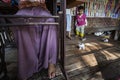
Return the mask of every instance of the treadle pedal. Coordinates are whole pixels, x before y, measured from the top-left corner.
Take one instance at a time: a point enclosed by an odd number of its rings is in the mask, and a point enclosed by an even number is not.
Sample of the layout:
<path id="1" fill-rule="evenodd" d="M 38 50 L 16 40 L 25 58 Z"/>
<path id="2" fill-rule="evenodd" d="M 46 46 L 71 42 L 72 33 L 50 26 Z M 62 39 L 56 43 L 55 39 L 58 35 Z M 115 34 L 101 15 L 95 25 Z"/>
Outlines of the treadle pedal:
<path id="1" fill-rule="evenodd" d="M 2 71 L 0 74 L 0 80 L 4 77 L 4 73 Z"/>
<path id="2" fill-rule="evenodd" d="M 8 76 L 3 74 L 2 77 L 0 74 L 0 80 L 10 80 Z"/>

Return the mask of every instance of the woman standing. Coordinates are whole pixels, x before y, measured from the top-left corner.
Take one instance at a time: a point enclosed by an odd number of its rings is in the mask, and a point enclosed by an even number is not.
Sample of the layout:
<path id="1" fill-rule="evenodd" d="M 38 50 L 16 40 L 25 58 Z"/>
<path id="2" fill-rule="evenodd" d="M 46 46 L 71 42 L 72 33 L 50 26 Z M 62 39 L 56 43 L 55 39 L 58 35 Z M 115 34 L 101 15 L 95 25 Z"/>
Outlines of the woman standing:
<path id="1" fill-rule="evenodd" d="M 48 74 L 49 78 L 51 78 L 55 77 L 55 68 L 57 52 L 57 41 L 56 26 L 50 25 L 36 25 L 32 26 L 25 26 L 13 27 L 12 29 L 14 33 L 15 38 L 18 48 L 18 70 L 19 80 L 26 80 L 34 74 L 32 73 L 35 73 L 39 71 L 44 68 L 47 69 L 48 67 Z M 20 0 L 19 5 L 19 11 L 15 14 L 18 15 L 35 16 L 52 16 L 46 7 L 45 2 L 45 0 Z M 31 18 L 28 20 L 29 19 L 20 20 L 16 19 L 12 19 L 12 22 L 14 23 L 18 23 L 35 22 L 54 22 L 54 19 L 52 18 L 36 18 L 36 19 Z"/>

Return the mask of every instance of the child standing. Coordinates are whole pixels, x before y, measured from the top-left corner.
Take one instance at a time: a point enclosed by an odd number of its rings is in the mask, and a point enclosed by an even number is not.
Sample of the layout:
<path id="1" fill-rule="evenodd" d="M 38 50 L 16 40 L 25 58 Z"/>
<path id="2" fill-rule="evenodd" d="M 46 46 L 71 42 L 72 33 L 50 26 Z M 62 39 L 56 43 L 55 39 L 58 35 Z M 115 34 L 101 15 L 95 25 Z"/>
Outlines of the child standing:
<path id="1" fill-rule="evenodd" d="M 78 8 L 78 12 L 79 12 L 76 17 L 76 24 L 75 22 L 76 28 L 76 35 L 79 36 L 80 36 L 81 40 L 84 41 L 85 39 L 84 35 L 85 35 L 84 29 L 86 25 L 87 27 L 87 19 L 85 14 L 84 13 L 84 7 L 83 6 L 79 6 Z"/>

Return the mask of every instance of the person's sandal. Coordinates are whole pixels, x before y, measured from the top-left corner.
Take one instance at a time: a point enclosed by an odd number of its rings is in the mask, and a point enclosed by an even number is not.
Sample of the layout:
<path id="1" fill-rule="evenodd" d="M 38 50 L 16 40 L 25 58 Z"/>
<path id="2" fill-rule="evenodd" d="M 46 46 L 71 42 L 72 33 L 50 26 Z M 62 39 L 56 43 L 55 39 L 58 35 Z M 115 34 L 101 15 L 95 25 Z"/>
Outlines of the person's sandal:
<path id="1" fill-rule="evenodd" d="M 71 40 L 72 38 L 68 36 L 66 36 L 67 38 Z"/>

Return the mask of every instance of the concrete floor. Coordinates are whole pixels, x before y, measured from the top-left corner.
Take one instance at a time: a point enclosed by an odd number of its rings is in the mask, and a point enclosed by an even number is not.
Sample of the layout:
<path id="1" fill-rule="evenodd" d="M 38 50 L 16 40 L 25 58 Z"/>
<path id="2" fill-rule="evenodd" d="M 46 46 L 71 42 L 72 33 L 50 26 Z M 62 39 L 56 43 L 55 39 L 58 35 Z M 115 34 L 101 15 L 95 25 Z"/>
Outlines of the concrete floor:
<path id="1" fill-rule="evenodd" d="M 100 37 L 98 37 L 91 35 L 86 36 L 87 40 L 85 42 L 84 40 L 85 46 L 85 50 L 79 50 L 77 46 L 80 40 L 78 39 L 80 38 L 73 37 L 73 40 L 65 39 L 65 52 L 66 58 L 65 63 L 66 61 L 65 68 L 67 73 L 70 80 L 119 80 L 120 76 L 120 45 L 119 47 L 120 41 L 115 41 L 111 40 L 107 43 L 102 42 Z M 9 78 L 10 76 L 10 80 L 18 80 L 16 79 L 17 73 L 17 49 L 15 48 L 9 49 L 11 48 L 7 48 L 6 51 L 6 58 L 8 73 Z M 56 67 L 58 67 L 56 72 L 57 76 L 54 80 L 64 80 L 64 78 L 62 74 L 61 73 L 59 66 Z M 30 80 L 48 80 L 46 79 L 40 79 L 39 74 L 38 76 L 39 72 L 38 74 L 33 77 L 37 77 L 35 79 L 31 78 Z"/>

